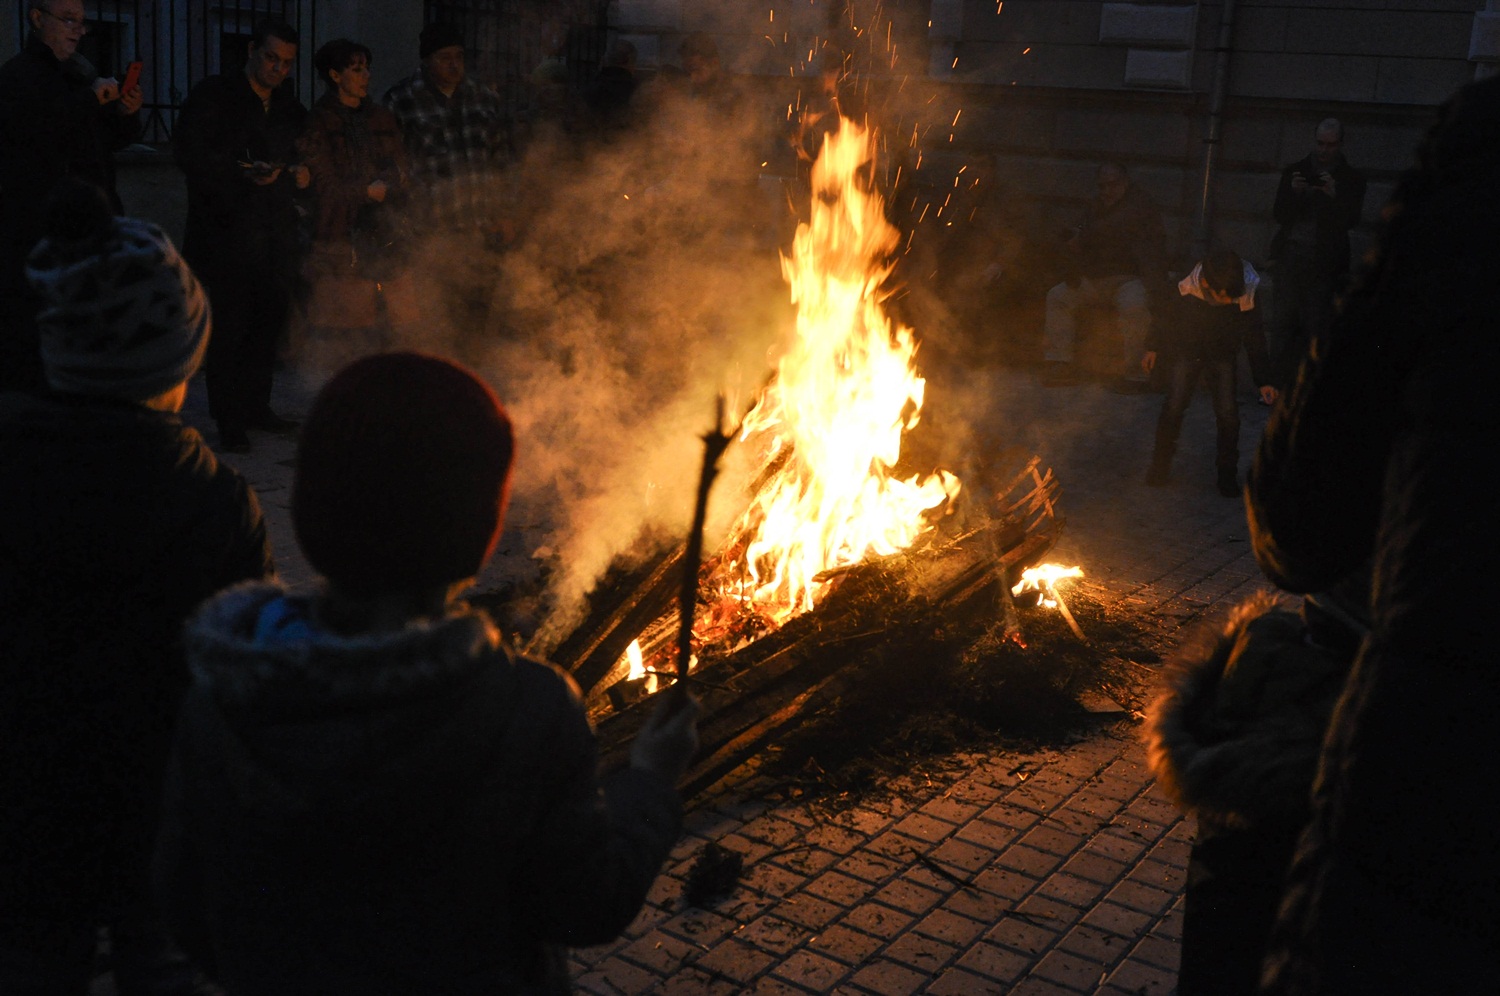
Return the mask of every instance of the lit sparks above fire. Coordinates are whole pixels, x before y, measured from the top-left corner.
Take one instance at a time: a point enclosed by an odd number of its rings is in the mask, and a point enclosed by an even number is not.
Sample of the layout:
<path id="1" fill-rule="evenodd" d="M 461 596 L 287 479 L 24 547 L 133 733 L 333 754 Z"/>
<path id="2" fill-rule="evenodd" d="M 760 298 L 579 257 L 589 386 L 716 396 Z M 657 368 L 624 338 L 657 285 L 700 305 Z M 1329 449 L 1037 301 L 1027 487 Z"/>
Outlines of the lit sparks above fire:
<path id="1" fill-rule="evenodd" d="M 844 118 L 837 132 L 827 136 L 812 170 L 811 220 L 798 226 L 790 253 L 781 260 L 796 311 L 795 336 L 781 358 L 774 379 L 744 422 L 741 437 L 765 452 L 764 482 L 734 529 L 713 584 L 778 624 L 814 606 L 825 584 L 823 572 L 906 549 L 926 531 L 961 489 L 957 477 L 945 471 L 900 480 L 894 476 L 904 433 L 916 425 L 922 408 L 925 383 L 912 366 L 917 347 L 912 330 L 893 320 L 883 308 L 900 232 L 885 218 L 883 199 L 871 188 L 872 133 Z"/>

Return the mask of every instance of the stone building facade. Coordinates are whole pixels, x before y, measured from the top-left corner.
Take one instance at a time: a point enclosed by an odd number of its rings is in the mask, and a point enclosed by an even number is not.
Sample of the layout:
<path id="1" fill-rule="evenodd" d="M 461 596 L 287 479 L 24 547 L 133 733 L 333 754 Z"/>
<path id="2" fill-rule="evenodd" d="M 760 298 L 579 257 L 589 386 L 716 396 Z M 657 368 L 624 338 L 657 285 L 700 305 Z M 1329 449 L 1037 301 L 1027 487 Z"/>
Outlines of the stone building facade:
<path id="1" fill-rule="evenodd" d="M 1373 219 L 1439 104 L 1462 85 L 1500 67 L 1500 2 L 1481 0 L 1286 0 L 1099 2 L 1095 0 L 884 0 L 889 25 L 874 27 L 896 50 L 873 43 L 862 68 L 885 87 L 917 96 L 897 109 L 907 130 L 918 106 L 927 169 L 944 178 L 980 157 L 993 156 L 1001 180 L 1066 218 L 1089 195 L 1098 161 L 1120 159 L 1165 208 L 1176 251 L 1186 254 L 1204 233 L 1258 259 L 1272 235 L 1270 212 L 1280 167 L 1310 152 L 1316 122 L 1335 115 L 1347 126 L 1346 154 L 1371 179 L 1365 218 Z M 878 4 L 791 0 L 617 0 L 611 6 L 611 27 L 635 44 L 646 67 L 674 62 L 679 37 L 695 30 L 712 34 L 731 69 L 789 93 L 816 74 L 843 9 L 856 27 Z M 1216 72 L 1227 73 L 1216 154 L 1205 185 L 1205 155 Z"/>

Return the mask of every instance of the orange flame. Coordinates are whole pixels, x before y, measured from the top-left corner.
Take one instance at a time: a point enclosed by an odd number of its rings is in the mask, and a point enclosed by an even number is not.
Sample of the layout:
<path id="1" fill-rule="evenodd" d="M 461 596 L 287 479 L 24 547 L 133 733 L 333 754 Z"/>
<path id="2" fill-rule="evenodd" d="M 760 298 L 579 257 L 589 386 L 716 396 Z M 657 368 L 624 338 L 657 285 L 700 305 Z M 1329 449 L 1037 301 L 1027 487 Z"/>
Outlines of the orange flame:
<path id="1" fill-rule="evenodd" d="M 934 518 L 959 491 L 959 480 L 947 471 L 900 480 L 890 474 L 900 457 L 902 435 L 918 423 L 926 384 L 911 366 L 917 346 L 911 329 L 892 321 L 883 308 L 900 234 L 884 215 L 883 201 L 869 186 L 875 146 L 870 131 L 842 118 L 838 132 L 827 136 L 812 170 L 811 219 L 798 227 L 790 254 L 782 255 L 782 269 L 797 310 L 794 338 L 779 363 L 776 378 L 745 421 L 742 437 L 761 440 L 769 467 L 776 467 L 733 532 L 732 548 L 743 548 L 737 594 L 778 623 L 813 606 L 826 584 L 817 578 L 823 571 L 902 551 L 933 526 Z"/>
<path id="2" fill-rule="evenodd" d="M 1066 567 L 1056 564 L 1048 563 L 1024 569 L 1020 579 L 1012 588 L 1012 595 L 1019 595 L 1027 590 L 1036 591 L 1041 594 L 1041 604 L 1048 608 L 1057 606 L 1055 585 L 1061 580 L 1084 576 L 1081 566 Z"/>

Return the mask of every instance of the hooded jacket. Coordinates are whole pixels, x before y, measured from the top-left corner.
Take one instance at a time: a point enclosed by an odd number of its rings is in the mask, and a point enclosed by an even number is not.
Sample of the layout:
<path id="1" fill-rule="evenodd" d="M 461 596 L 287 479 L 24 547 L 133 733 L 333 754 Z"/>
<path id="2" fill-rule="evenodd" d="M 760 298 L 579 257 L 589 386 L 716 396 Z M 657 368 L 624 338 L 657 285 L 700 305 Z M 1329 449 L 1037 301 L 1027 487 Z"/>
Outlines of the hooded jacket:
<path id="1" fill-rule="evenodd" d="M 183 623 L 200 601 L 227 585 L 271 574 L 270 549 L 256 496 L 237 472 L 218 462 L 197 431 L 183 425 L 179 417 L 123 401 L 67 395 L 39 398 L 0 393 L 0 914 L 75 919 L 99 916 L 105 905 L 143 896 L 174 713 L 189 683 L 180 638 Z"/>
<path id="2" fill-rule="evenodd" d="M 1276 597 L 1261 594 L 1239 605 L 1221 631 L 1185 645 L 1166 669 L 1163 689 L 1149 707 L 1145 725 L 1148 761 L 1163 792 L 1180 808 L 1197 816 L 1198 828 L 1189 861 L 1178 984 L 1181 996 L 1249 996 L 1256 991 L 1262 960 L 1297 837 L 1308 818 L 1312 785 L 1323 735 L 1365 625 L 1357 599 L 1368 591 L 1368 579 L 1357 574 L 1340 590 L 1304 600 L 1301 612 L 1292 611 Z"/>
<path id="3" fill-rule="evenodd" d="M 345 993 L 422 994 L 566 992 L 567 982 L 559 947 L 593 945 L 612 939 L 634 918 L 681 826 L 676 789 L 655 774 L 627 769 L 599 782 L 596 743 L 572 680 L 552 667 L 510 654 L 485 614 L 467 609 L 391 632 L 343 638 L 315 625 L 308 605 L 267 584 L 234 588 L 205 605 L 187 630 L 194 685 L 182 712 L 157 863 L 157 887 L 184 948 L 221 984 L 238 996 Z"/>

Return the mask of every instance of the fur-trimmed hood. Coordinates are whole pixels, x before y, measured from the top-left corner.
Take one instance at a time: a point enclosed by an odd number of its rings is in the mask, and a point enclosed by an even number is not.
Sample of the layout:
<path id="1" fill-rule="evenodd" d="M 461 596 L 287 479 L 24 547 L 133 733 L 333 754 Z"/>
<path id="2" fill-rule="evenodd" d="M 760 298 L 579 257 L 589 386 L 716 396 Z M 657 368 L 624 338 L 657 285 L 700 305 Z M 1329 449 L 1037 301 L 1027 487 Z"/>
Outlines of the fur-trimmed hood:
<path id="1" fill-rule="evenodd" d="M 499 632 L 484 612 L 465 610 L 436 620 L 413 623 L 401 631 L 347 637 L 317 630 L 296 641 L 275 641 L 257 638 L 256 628 L 268 605 L 279 598 L 297 603 L 275 584 L 254 582 L 232 587 L 206 602 L 188 623 L 185 639 L 194 680 L 205 686 L 226 708 L 253 708 L 285 693 L 287 686 L 295 686 L 300 706 L 317 708 L 332 702 L 397 698 L 430 683 L 451 678 L 473 668 L 478 658 L 501 651 Z"/>
<path id="2" fill-rule="evenodd" d="M 293 640 L 266 639 L 255 632 L 265 610 L 280 598 L 297 605 L 277 585 L 255 582 L 233 587 L 205 603 L 190 621 L 184 638 L 195 687 L 189 698 L 190 715 L 217 741 L 231 790 L 271 833 L 295 831 L 312 812 L 328 827 L 358 825 L 378 816 L 392 799 L 439 797 L 461 779 L 478 776 L 469 767 L 492 755 L 516 718 L 507 706 L 516 668 L 496 629 L 484 612 L 465 610 L 395 632 L 346 637 L 313 630 Z"/>
<path id="3" fill-rule="evenodd" d="M 1148 761 L 1163 791 L 1180 807 L 1212 820 L 1237 825 L 1260 826 L 1303 822 L 1308 812 L 1310 791 L 1323 735 L 1352 659 L 1323 649 L 1308 641 L 1300 614 L 1273 596 L 1259 595 L 1239 606 L 1222 628 L 1189 641 L 1166 668 L 1164 687 L 1148 709 L 1145 728 Z"/>

